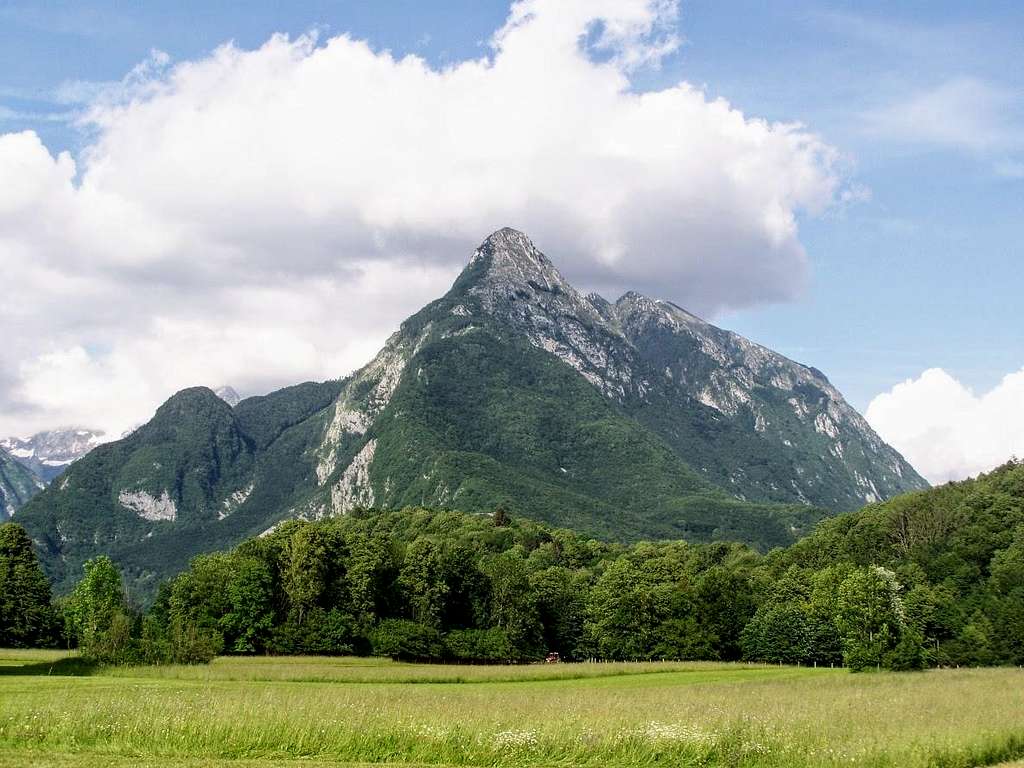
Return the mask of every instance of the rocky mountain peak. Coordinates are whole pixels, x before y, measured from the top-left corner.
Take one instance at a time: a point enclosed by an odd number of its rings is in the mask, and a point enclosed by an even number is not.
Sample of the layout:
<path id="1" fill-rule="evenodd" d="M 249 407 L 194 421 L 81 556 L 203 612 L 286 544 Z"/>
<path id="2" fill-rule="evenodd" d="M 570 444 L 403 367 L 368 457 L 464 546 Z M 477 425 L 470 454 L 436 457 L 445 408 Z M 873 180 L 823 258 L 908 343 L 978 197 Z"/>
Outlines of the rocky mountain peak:
<path id="1" fill-rule="evenodd" d="M 557 286 L 569 286 L 551 261 L 538 249 L 526 234 L 514 229 L 506 227 L 496 231 L 484 240 L 474 253 L 466 271 L 483 266 L 488 281 L 531 286 L 551 291 Z"/>
<path id="2" fill-rule="evenodd" d="M 491 234 L 476 250 L 468 265 L 456 282 L 451 296 L 465 296 L 484 313 L 521 329 L 527 327 L 545 336 L 555 327 L 567 322 L 580 322 L 595 326 L 606 325 L 607 319 L 599 306 L 579 293 L 524 233 L 505 227 Z M 466 308 L 459 308 L 456 313 L 462 313 Z"/>
<path id="3" fill-rule="evenodd" d="M 490 234 L 481 244 L 474 255 L 474 259 L 483 256 L 499 256 L 514 259 L 524 259 L 551 266 L 551 262 L 538 250 L 527 234 L 510 227 L 503 227 Z"/>
<path id="4" fill-rule="evenodd" d="M 708 451 L 721 451 L 733 439 L 724 432 L 750 430 L 742 439 L 755 466 L 760 452 L 769 451 L 787 487 L 757 479 L 743 466 L 732 468 L 717 481 L 739 495 L 849 508 L 925 484 L 897 453 L 884 443 L 821 373 L 702 319 L 671 302 L 628 291 L 612 305 L 596 294 L 581 295 L 522 232 L 503 228 L 483 242 L 466 272 L 472 275 L 462 295 L 479 301 L 476 307 L 508 327 L 518 329 L 535 346 L 559 358 L 622 407 L 643 413 L 664 403 L 677 404 L 660 415 L 655 426 L 692 464 L 705 467 Z M 696 450 L 709 433 L 710 423 L 724 435 Z M 799 453 L 800 471 L 788 469 Z M 721 467 L 736 459 L 723 455 Z"/>
<path id="5" fill-rule="evenodd" d="M 491 235 L 480 246 L 448 296 L 449 301 L 459 303 L 450 310 L 457 315 L 481 314 L 492 318 L 505 328 L 521 332 L 535 346 L 555 355 L 612 398 L 623 397 L 628 386 L 627 376 L 629 350 L 622 345 L 624 341 L 611 305 L 597 296 L 584 296 L 566 280 L 552 263 L 523 232 L 504 227 Z"/>

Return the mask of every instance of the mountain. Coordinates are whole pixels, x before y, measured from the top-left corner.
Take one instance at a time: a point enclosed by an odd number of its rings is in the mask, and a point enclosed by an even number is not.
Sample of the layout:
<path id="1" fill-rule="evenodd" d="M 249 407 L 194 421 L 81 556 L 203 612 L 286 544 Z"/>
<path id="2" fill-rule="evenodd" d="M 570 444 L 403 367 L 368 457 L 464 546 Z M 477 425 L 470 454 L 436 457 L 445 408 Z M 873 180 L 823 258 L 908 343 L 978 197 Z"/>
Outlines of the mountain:
<path id="1" fill-rule="evenodd" d="M 836 510 L 847 509 L 928 485 L 897 452 L 885 444 L 821 373 L 699 319 L 671 303 L 628 292 L 613 305 L 596 295 L 581 296 L 521 232 L 504 228 L 487 239 L 448 295 L 416 316 L 436 324 L 448 313 L 460 315 L 466 328 L 485 319 L 519 331 L 534 346 L 552 354 L 577 371 L 610 400 L 668 442 L 677 454 L 711 481 L 741 498 L 815 504 Z"/>
<path id="2" fill-rule="evenodd" d="M 58 589 L 67 588 L 80 577 L 81 563 L 96 554 L 107 553 L 118 562 L 135 594 L 151 594 L 160 579 L 183 568 L 193 555 L 259 534 L 287 514 L 292 500 L 310 492 L 316 481 L 310 454 L 323 434 L 316 417 L 328 408 L 339 391 L 339 382 L 296 385 L 263 397 L 249 398 L 233 408 L 208 388 L 198 387 L 180 391 L 159 408 L 152 420 L 117 441 L 103 444 L 75 463 L 42 493 L 23 521 L 40 551 L 45 570 Z"/>
<path id="3" fill-rule="evenodd" d="M 4 449 L 0 447 L 0 523 L 12 517 L 19 508 L 33 496 L 45 487 L 41 480 L 18 462 Z"/>
<path id="4" fill-rule="evenodd" d="M 4 449 L 19 462 L 47 484 L 58 476 L 74 461 L 82 457 L 102 441 L 104 432 L 80 428 L 64 428 L 38 433 L 27 439 L 12 437 L 0 440 L 0 448 Z"/>
<path id="5" fill-rule="evenodd" d="M 503 228 L 483 242 L 448 293 L 405 321 L 370 364 L 342 381 L 300 385 L 230 406 L 208 388 L 179 392 L 146 424 L 121 441 L 99 446 L 18 514 L 42 551 L 45 567 L 61 588 L 76 579 L 82 560 L 101 551 L 116 558 L 139 589 L 151 589 L 155 580 L 181 569 L 195 553 L 229 546 L 289 518 L 320 519 L 364 507 L 399 508 L 412 505 L 488 513 L 496 508 L 609 539 L 682 538 L 698 541 L 733 539 L 764 548 L 788 544 L 829 513 L 927 485 L 902 458 L 878 438 L 821 373 L 720 329 L 671 304 L 630 293 L 613 303 L 577 292 L 522 233 Z"/>

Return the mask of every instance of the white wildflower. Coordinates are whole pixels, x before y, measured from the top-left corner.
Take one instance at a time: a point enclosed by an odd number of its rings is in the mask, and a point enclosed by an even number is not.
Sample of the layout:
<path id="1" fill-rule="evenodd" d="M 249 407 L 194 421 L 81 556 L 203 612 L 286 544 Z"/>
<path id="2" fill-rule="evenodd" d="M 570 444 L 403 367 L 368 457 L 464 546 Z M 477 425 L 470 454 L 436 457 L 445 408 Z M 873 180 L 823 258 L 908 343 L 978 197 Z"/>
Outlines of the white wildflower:
<path id="1" fill-rule="evenodd" d="M 538 737 L 536 731 L 531 730 L 515 731 L 517 730 L 500 731 L 493 736 L 492 743 L 495 748 L 502 750 L 525 750 L 535 748 L 538 743 Z"/>

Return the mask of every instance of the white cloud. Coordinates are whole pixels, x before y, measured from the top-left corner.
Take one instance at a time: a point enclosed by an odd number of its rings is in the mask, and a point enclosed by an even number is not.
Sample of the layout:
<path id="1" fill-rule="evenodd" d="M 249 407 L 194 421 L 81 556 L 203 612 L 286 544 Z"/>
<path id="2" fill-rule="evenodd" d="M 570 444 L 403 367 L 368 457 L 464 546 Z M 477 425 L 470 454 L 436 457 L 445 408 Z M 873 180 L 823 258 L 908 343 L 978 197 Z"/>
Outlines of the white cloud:
<path id="1" fill-rule="evenodd" d="M 868 407 L 865 417 L 881 437 L 900 451 L 917 470 L 933 483 L 962 479 L 994 468 L 1013 456 L 1024 457 L 1024 369 L 1008 375 L 990 391 L 977 396 L 941 368 L 925 370 L 919 378 L 908 380 L 877 396 Z"/>
<path id="2" fill-rule="evenodd" d="M 917 91 L 894 103 L 867 112 L 864 116 L 866 127 L 871 133 L 904 142 L 934 147 L 961 149 L 978 152 L 1018 147 L 1024 142 L 1024 130 L 1020 122 L 1021 99 L 1016 92 L 974 77 L 958 76 L 949 79 L 933 87 Z"/>
<path id="3" fill-rule="evenodd" d="M 345 35 L 330 39 L 274 37 L 253 52 L 225 45 L 204 59 L 175 64 L 157 51 L 115 87 L 99 87 L 83 122 L 92 140 L 79 157 L 52 156 L 33 133 L 0 135 L 0 267 L 4 276 L 0 306 L 0 435 L 61 423 L 81 423 L 114 433 L 143 419 L 173 390 L 196 383 L 229 383 L 251 393 L 302 379 L 339 376 L 365 361 L 399 321 L 445 289 L 483 236 L 503 225 L 524 229 L 579 285 L 613 294 L 631 287 L 664 296 L 703 313 L 791 298 L 800 292 L 808 270 L 796 223 L 801 212 L 819 213 L 844 195 L 837 153 L 803 128 L 751 118 L 685 82 L 659 91 L 635 92 L 629 79 L 636 68 L 654 66 L 677 46 L 675 3 L 664 0 L 525 0 L 514 5 L 488 56 L 436 70 L 415 55 L 399 59 Z M 89 89 L 68 87 L 68 100 L 80 99 Z"/>

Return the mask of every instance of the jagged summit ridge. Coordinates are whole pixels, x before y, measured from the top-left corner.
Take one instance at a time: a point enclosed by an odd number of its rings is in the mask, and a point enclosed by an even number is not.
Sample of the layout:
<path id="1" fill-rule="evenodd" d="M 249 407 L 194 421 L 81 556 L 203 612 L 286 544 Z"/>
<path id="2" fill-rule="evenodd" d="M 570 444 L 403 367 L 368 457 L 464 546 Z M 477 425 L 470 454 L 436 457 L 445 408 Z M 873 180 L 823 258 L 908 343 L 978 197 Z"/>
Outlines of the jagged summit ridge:
<path id="1" fill-rule="evenodd" d="M 475 251 L 469 263 L 489 259 L 510 264 L 527 265 L 534 265 L 541 269 L 554 270 L 554 265 L 534 244 L 527 234 L 518 230 L 508 227 L 504 227 L 490 234 Z"/>
<path id="2" fill-rule="evenodd" d="M 526 300 L 533 298 L 527 295 L 529 291 L 565 295 L 566 300 L 561 307 L 551 306 L 557 309 L 568 309 L 573 313 L 581 313 L 613 335 L 621 335 L 623 317 L 641 314 L 656 317 L 664 316 L 676 323 L 682 322 L 707 327 L 707 322 L 671 302 L 652 298 L 631 290 L 612 303 L 599 294 L 593 292 L 583 295 L 565 278 L 555 265 L 533 242 L 526 233 L 505 226 L 486 238 L 474 252 L 463 275 L 468 275 L 476 268 L 482 268 L 474 293 L 482 295 L 498 286 L 508 291 L 518 291 L 516 298 Z"/>
<path id="3" fill-rule="evenodd" d="M 635 291 L 628 291 L 613 303 L 596 293 L 581 294 L 562 274 L 551 260 L 521 231 L 506 227 L 491 234 L 475 251 L 463 275 L 469 276 L 473 286 L 468 292 L 483 299 L 484 310 L 503 319 L 530 325 L 551 327 L 549 320 L 574 322 L 582 320 L 589 326 L 613 337 L 624 337 L 625 322 L 641 317 L 677 327 L 684 325 L 711 327 L 709 323 L 671 302 L 648 297 Z M 544 334 L 536 333 L 535 340 L 543 342 Z M 578 333 L 569 335 L 578 341 L 581 337 Z M 480 271 L 474 276 L 470 276 L 478 267 Z M 550 340 L 541 345 L 551 346 Z"/>

